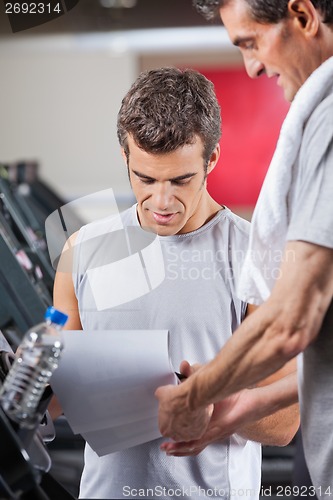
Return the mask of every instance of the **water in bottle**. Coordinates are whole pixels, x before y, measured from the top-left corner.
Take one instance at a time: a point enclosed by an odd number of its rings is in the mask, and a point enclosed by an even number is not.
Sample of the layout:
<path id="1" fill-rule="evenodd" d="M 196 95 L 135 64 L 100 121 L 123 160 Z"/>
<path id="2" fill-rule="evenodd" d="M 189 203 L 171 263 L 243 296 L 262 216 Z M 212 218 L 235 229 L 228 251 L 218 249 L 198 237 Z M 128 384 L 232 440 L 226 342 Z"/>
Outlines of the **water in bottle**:
<path id="1" fill-rule="evenodd" d="M 63 346 L 60 334 L 61 329 L 68 319 L 67 315 L 50 306 L 45 313 L 45 321 L 31 328 L 25 335 L 22 342 L 17 350 L 16 358 L 0 390 L 0 403 L 7 416 L 25 428 L 33 428 L 43 415 L 38 414 L 38 406 L 46 386 L 58 364 Z"/>

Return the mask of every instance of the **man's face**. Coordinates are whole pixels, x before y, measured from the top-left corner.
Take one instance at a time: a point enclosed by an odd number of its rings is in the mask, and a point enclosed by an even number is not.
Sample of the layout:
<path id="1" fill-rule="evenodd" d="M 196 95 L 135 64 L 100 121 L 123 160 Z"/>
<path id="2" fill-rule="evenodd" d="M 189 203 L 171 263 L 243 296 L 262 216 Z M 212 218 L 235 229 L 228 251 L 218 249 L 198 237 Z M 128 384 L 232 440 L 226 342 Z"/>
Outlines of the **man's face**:
<path id="1" fill-rule="evenodd" d="M 316 55 L 311 53 L 309 42 L 303 35 L 296 18 L 288 18 L 276 24 L 261 24 L 254 20 L 251 16 L 247 2 L 243 0 L 232 0 L 220 9 L 220 16 L 232 42 L 240 48 L 248 75 L 253 79 L 264 73 L 269 77 L 276 77 L 278 85 L 283 88 L 286 100 L 292 101 L 297 91 L 317 66 Z"/>
<path id="2" fill-rule="evenodd" d="M 129 153 L 128 169 L 131 185 L 138 204 L 138 215 L 141 226 L 163 236 L 172 235 L 193 231 L 202 225 L 206 219 L 208 193 L 206 187 L 203 153 L 203 144 L 199 137 L 194 144 L 182 146 L 173 152 L 164 154 L 151 154 L 144 151 L 137 146 L 130 136 L 128 137 Z M 218 158 L 219 148 L 217 148 L 213 154 L 209 163 L 207 173 L 214 167 Z"/>

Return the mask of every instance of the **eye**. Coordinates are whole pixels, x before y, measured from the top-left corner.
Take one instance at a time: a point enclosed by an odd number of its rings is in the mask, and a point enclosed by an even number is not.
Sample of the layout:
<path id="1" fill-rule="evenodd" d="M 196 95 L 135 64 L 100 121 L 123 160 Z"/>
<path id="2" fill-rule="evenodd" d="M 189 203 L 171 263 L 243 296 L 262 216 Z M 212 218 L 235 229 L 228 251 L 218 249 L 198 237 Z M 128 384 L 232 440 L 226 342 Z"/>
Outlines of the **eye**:
<path id="1" fill-rule="evenodd" d="M 144 184 L 145 184 L 149 185 L 154 183 L 154 181 L 155 180 L 151 179 L 140 178 L 140 181 Z"/>
<path id="2" fill-rule="evenodd" d="M 255 45 L 253 41 L 247 41 L 249 42 L 245 42 L 242 46 L 241 49 L 248 51 L 253 50 L 255 49 Z"/>
<path id="3" fill-rule="evenodd" d="M 170 181 L 175 185 L 180 186 L 184 185 L 189 184 L 189 183 L 191 180 L 191 178 L 185 178 L 187 179 L 182 179 Z"/>

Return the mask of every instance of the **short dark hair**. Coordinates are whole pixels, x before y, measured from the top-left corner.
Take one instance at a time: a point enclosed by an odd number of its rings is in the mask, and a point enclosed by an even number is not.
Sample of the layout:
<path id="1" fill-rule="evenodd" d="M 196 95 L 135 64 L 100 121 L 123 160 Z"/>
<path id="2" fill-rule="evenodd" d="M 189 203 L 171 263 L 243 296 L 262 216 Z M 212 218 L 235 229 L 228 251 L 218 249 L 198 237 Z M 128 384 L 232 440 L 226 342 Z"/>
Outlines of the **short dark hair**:
<path id="1" fill-rule="evenodd" d="M 287 17 L 288 7 L 289 0 L 243 0 L 248 4 L 250 12 L 255 20 L 262 23 L 275 24 L 279 22 Z M 219 8 L 227 5 L 231 0 L 192 0 L 195 7 L 206 19 L 210 20 L 218 16 Z M 323 22 L 329 24 L 333 24 L 333 4 L 332 0 L 311 0 L 312 3 L 316 10 L 320 11 L 323 17 Z"/>
<path id="2" fill-rule="evenodd" d="M 127 137 L 129 133 L 140 148 L 149 153 L 158 154 L 172 152 L 182 146 L 194 143 L 198 135 L 201 139 L 204 147 L 203 156 L 206 163 L 220 140 L 221 134 L 221 113 L 212 82 L 195 70 L 189 69 L 182 70 L 177 68 L 168 67 L 142 72 L 123 99 L 118 115 L 117 126 L 117 131 L 119 142 L 128 158 L 129 153 Z"/>

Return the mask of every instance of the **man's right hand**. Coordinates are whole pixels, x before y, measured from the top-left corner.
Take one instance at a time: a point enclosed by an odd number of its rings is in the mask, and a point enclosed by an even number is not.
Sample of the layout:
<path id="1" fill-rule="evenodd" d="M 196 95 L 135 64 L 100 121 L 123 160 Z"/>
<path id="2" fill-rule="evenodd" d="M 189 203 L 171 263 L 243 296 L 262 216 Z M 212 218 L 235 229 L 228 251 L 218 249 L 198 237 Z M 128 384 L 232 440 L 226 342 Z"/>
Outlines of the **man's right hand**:
<path id="1" fill-rule="evenodd" d="M 160 432 L 164 437 L 168 437 L 176 441 L 187 441 L 200 438 L 205 432 L 208 426 L 213 410 L 213 405 L 193 410 L 188 407 L 188 390 L 193 374 L 201 369 L 198 364 L 192 366 L 186 362 L 182 362 L 180 369 L 181 373 L 189 378 L 177 386 L 172 385 L 160 387 L 156 390 L 155 395 L 159 401 L 159 420 Z"/>

